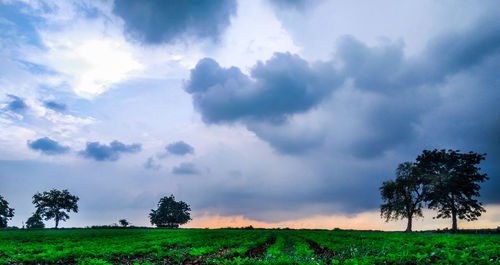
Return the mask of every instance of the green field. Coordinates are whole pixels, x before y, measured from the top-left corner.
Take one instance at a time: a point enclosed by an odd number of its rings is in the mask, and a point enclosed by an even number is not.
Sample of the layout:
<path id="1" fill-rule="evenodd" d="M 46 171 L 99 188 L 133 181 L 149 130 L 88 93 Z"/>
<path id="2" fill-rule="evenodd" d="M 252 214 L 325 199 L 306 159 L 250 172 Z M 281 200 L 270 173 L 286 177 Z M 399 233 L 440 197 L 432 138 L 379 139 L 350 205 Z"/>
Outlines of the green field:
<path id="1" fill-rule="evenodd" d="M 0 231 L 0 264 L 500 264 L 500 235 L 473 235 L 451 234 L 375 232 L 309 230 L 166 230 L 158 229 L 66 229 L 62 230 L 22 230 Z"/>

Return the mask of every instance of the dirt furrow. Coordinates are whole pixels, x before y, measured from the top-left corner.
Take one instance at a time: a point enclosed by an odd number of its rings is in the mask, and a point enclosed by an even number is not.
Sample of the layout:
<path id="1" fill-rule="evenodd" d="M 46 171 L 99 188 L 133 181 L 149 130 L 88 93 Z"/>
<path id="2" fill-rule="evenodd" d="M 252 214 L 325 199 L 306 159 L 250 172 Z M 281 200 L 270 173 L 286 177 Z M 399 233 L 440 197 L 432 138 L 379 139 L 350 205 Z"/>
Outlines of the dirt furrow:
<path id="1" fill-rule="evenodd" d="M 276 240 L 276 236 L 273 235 L 265 242 L 247 250 L 245 253 L 244 257 L 255 258 L 259 257 L 264 256 L 266 252 L 269 247 L 270 246 L 275 243 Z"/>
<path id="2" fill-rule="evenodd" d="M 314 253 L 318 258 L 326 260 L 329 263 L 327 264 L 331 264 L 330 261 L 335 257 L 336 253 L 332 250 L 326 247 L 322 246 L 315 242 L 311 240 L 306 239 L 306 240 L 310 247 L 314 252 Z"/>

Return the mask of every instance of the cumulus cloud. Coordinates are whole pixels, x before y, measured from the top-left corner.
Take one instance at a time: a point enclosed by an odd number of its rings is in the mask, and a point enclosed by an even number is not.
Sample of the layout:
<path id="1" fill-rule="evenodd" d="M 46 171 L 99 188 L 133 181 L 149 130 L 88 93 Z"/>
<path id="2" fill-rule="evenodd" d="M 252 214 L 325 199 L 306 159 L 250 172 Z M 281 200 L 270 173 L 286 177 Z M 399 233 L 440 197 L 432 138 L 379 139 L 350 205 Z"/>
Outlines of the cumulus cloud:
<path id="1" fill-rule="evenodd" d="M 28 106 L 24 101 L 23 99 L 17 96 L 8 94 L 7 97 L 9 97 L 10 101 L 7 105 L 6 108 L 8 110 L 18 113 L 25 111 L 28 107 Z"/>
<path id="2" fill-rule="evenodd" d="M 290 115 L 307 111 L 319 104 L 341 81 L 332 66 L 324 63 L 310 64 L 298 56 L 287 53 L 275 53 L 273 57 L 264 63 L 260 62 L 251 69 L 251 78 L 242 73 L 238 67 L 223 68 L 213 59 L 206 58 L 199 61 L 195 68 L 191 70 L 190 79 L 186 84 L 185 90 L 192 95 L 194 107 L 200 112 L 205 123 L 215 123 L 234 122 L 240 120 L 258 120 L 274 122 L 282 122 Z"/>
<path id="3" fill-rule="evenodd" d="M 80 155 L 86 158 L 93 159 L 97 161 L 115 161 L 120 158 L 120 154 L 125 153 L 138 153 L 141 149 L 141 144 L 136 143 L 128 145 L 122 143 L 116 140 L 107 145 L 102 143 L 102 145 L 98 142 L 87 142 L 85 150 L 79 152 Z"/>
<path id="4" fill-rule="evenodd" d="M 194 148 L 188 144 L 183 141 L 179 141 L 170 144 L 165 147 L 168 153 L 181 156 L 194 153 Z"/>
<path id="5" fill-rule="evenodd" d="M 342 39 L 336 52 L 338 58 L 343 66 L 343 71 L 346 76 L 353 78 L 356 87 L 376 92 L 395 93 L 402 89 L 416 87 L 424 85 L 434 85 L 444 82 L 446 78 L 480 63 L 486 58 L 499 50 L 500 46 L 499 28 L 498 23 L 493 23 L 491 18 L 487 17 L 476 22 L 473 26 L 462 32 L 455 32 L 443 34 L 430 40 L 422 53 L 410 58 L 404 57 L 403 42 L 390 43 L 386 42 L 382 45 L 374 47 L 369 47 L 363 43 L 351 37 L 346 37 Z"/>
<path id="6" fill-rule="evenodd" d="M 401 42 L 387 43 L 374 47 L 370 47 L 350 37 L 344 38 L 339 46 L 336 54 L 342 65 L 342 73 L 353 81 L 355 87 L 376 95 L 376 99 L 372 101 L 365 116 L 366 122 L 366 128 L 370 133 L 354 142 L 352 150 L 358 157 L 369 158 L 379 156 L 384 152 L 402 143 L 409 143 L 415 140 L 420 122 L 423 116 L 439 107 L 443 103 L 443 99 L 439 92 L 439 88 L 447 84 L 452 77 L 480 64 L 487 58 L 494 56 L 500 49 L 500 27 L 488 18 L 483 18 L 465 31 L 444 34 L 430 40 L 427 46 L 421 54 L 408 58 L 404 56 L 404 46 Z"/>
<path id="7" fill-rule="evenodd" d="M 180 164 L 172 169 L 172 173 L 178 175 L 196 175 L 201 173 L 194 163 L 184 162 Z"/>
<path id="8" fill-rule="evenodd" d="M 209 0 L 195 1 L 177 1 L 173 0 L 165 1 L 159 1 L 149 0 L 143 1 L 115 0 L 113 12 L 124 20 L 126 33 L 142 42 L 150 44 L 171 43 L 176 42 L 180 37 L 192 36 L 196 38 L 205 39 L 217 40 L 219 36 L 230 24 L 230 18 L 236 11 L 237 3 L 233 0 L 227 0 L 213 1 Z"/>
<path id="9" fill-rule="evenodd" d="M 292 118 L 310 112 L 328 99 L 328 104 L 345 104 L 347 97 L 353 98 L 353 105 L 346 105 L 349 121 L 361 124 L 349 133 L 346 151 L 359 158 L 369 159 L 378 157 L 387 151 L 415 141 L 419 131 L 423 116 L 437 109 L 444 100 L 439 91 L 451 78 L 481 65 L 500 50 L 500 27 L 487 16 L 465 30 L 443 34 L 430 40 L 420 54 L 405 56 L 403 41 L 381 41 L 379 45 L 370 46 L 352 37 L 347 36 L 341 39 L 331 61 L 310 64 L 296 55 L 277 53 L 265 63 L 260 62 L 252 68 L 250 76 L 245 75 L 237 67 L 223 68 L 212 59 L 201 59 L 191 73 L 190 80 L 186 83 L 185 90 L 192 95 L 194 108 L 199 111 L 205 124 L 242 122 L 260 138 L 282 153 L 299 154 L 316 147 L 321 147 L 325 138 L 335 142 L 336 133 L 329 133 L 346 124 L 336 124 L 336 113 L 331 113 L 318 121 L 325 126 L 312 132 Z"/>
<path id="10" fill-rule="evenodd" d="M 70 148 L 67 146 L 60 145 L 58 142 L 47 137 L 43 137 L 38 139 L 34 141 L 28 141 L 27 143 L 28 147 L 32 149 L 32 150 L 39 151 L 44 154 L 49 155 L 54 155 L 63 154 L 69 152 Z"/>

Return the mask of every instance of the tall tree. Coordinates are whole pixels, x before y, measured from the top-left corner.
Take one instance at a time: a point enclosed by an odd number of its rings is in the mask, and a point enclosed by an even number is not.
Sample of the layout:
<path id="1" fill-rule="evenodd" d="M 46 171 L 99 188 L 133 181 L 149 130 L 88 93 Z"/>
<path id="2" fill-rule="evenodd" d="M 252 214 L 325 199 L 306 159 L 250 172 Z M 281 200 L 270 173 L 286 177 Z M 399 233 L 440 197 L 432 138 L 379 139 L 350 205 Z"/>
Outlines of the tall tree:
<path id="1" fill-rule="evenodd" d="M 7 227 L 7 223 L 14 215 L 14 209 L 9 207 L 9 203 L 0 195 L 0 228 L 4 228 Z"/>
<path id="2" fill-rule="evenodd" d="M 435 218 L 452 218 L 452 231 L 458 230 L 457 221 L 457 217 L 469 221 L 476 220 L 485 210 L 480 202 L 475 198 L 480 196 L 479 192 L 481 183 L 488 179 L 487 174 L 481 174 L 478 166 L 481 161 L 485 159 L 486 154 L 478 154 L 474 152 L 462 153 L 458 150 L 424 150 L 422 154 L 417 157 L 417 164 L 420 173 L 428 184 L 429 188 L 425 199 L 429 204 L 429 208 L 438 210 L 438 214 Z"/>
<path id="3" fill-rule="evenodd" d="M 406 232 L 412 232 L 412 221 L 414 216 L 422 217 L 422 209 L 425 192 L 425 186 L 423 181 L 417 171 L 417 168 L 413 162 L 405 162 L 400 164 L 396 170 L 396 179 L 384 182 L 383 183 L 380 189 L 381 195 L 384 202 L 381 206 L 381 216 L 386 219 L 387 222 L 392 219 L 397 220 L 407 218 L 407 225 Z"/>
<path id="4" fill-rule="evenodd" d="M 79 199 L 78 197 L 71 194 L 66 189 L 61 191 L 56 189 L 49 190 L 51 191 L 40 193 L 36 193 L 33 197 L 33 203 L 37 209 L 37 213 L 39 213 L 45 220 L 54 219 L 55 221 L 55 228 L 58 228 L 59 221 L 66 221 L 69 217 L 68 213 L 72 211 L 76 213 L 78 212 L 78 207 L 77 203 Z"/>
<path id="5" fill-rule="evenodd" d="M 179 225 L 184 224 L 191 220 L 190 215 L 191 210 L 189 205 L 182 201 L 175 201 L 175 197 L 172 195 L 169 197 L 164 197 L 160 199 L 157 210 L 151 210 L 150 217 L 150 223 L 159 227 L 174 228 L 178 228 Z"/>

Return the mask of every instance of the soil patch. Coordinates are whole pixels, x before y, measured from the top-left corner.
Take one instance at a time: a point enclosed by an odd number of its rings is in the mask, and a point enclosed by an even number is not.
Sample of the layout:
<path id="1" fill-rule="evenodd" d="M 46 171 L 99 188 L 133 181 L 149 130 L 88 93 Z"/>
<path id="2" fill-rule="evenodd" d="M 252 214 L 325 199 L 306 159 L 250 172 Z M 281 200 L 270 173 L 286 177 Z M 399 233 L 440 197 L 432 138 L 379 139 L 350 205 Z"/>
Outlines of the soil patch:
<path id="1" fill-rule="evenodd" d="M 276 240 L 276 236 L 273 235 L 265 242 L 247 250 L 245 253 L 244 257 L 255 258 L 259 257 L 264 256 L 266 252 L 269 247 L 270 246 L 275 243 Z"/>
<path id="2" fill-rule="evenodd" d="M 314 252 L 314 254 L 319 258 L 324 259 L 329 263 L 327 264 L 331 264 L 330 261 L 335 257 L 336 253 L 332 250 L 326 247 L 322 246 L 315 242 L 311 240 L 306 240 L 310 247 Z"/>

